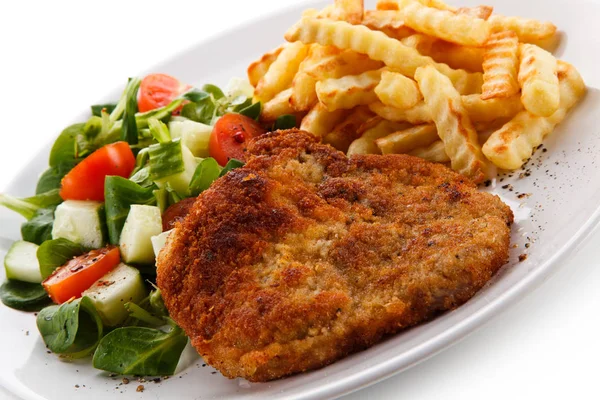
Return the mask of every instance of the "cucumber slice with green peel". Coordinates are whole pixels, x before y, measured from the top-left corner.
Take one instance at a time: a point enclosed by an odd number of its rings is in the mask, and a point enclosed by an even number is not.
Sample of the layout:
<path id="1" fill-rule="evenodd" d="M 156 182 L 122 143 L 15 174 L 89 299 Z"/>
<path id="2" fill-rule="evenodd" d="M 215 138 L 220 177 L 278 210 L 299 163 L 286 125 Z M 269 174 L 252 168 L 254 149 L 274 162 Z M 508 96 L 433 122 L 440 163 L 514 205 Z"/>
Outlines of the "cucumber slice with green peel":
<path id="1" fill-rule="evenodd" d="M 140 205 L 132 205 L 123 228 L 120 239 L 120 248 L 123 261 L 127 263 L 146 264 L 153 264 L 155 260 L 151 237 L 158 235 L 162 232 L 162 221 L 159 207 L 154 206 Z"/>
<path id="2" fill-rule="evenodd" d="M 106 326 L 116 326 L 125 320 L 129 315 L 124 305 L 129 302 L 138 303 L 148 295 L 140 273 L 138 269 L 122 263 L 113 270 L 97 281 L 88 289 L 82 293 L 82 296 L 89 296 Z"/>
<path id="3" fill-rule="evenodd" d="M 55 218 L 52 233 L 52 239 L 64 238 L 88 248 L 97 249 L 103 247 L 106 243 L 107 233 L 104 207 L 103 203 L 92 201 L 85 201 L 67 200 L 58 206 L 55 211 Z"/>
<path id="4" fill-rule="evenodd" d="M 0 299 L 4 305 L 17 310 L 26 311 L 38 311 L 51 302 L 44 288 L 38 283 L 33 283 L 14 280 L 9 280 L 0 285 Z"/>
<path id="5" fill-rule="evenodd" d="M 39 246 L 33 243 L 22 241 L 16 241 L 10 248 L 7 253 L 4 260 L 4 264 L 7 278 L 32 283 L 41 283 L 43 279 L 37 257 L 37 251 Z"/>
<path id="6" fill-rule="evenodd" d="M 169 123 L 169 129 L 172 139 L 181 138 L 182 142 L 191 152 L 196 157 L 200 157 L 204 158 L 209 156 L 209 142 L 213 127 L 209 125 L 204 124 L 184 118 L 179 119 L 172 119 Z"/>
<path id="7" fill-rule="evenodd" d="M 159 257 L 158 256 L 159 253 L 166 244 L 167 239 L 173 230 L 171 228 L 171 230 L 163 232 L 161 234 L 154 236 L 151 237 L 151 241 L 155 257 Z"/>

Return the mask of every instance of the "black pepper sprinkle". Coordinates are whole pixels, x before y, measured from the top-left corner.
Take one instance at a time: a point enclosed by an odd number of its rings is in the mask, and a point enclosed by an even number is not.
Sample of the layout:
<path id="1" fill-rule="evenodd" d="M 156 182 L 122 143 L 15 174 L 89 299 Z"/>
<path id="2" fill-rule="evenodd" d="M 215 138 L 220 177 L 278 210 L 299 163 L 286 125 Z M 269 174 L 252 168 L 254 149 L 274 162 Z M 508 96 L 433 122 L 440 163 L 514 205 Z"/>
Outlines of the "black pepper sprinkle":
<path id="1" fill-rule="evenodd" d="M 520 263 L 521 262 L 522 262 L 526 260 L 527 258 L 527 254 L 521 254 L 521 256 L 520 254 L 518 258 Z"/>
<path id="2" fill-rule="evenodd" d="M 124 377 L 122 380 L 122 383 L 125 384 L 129 384 L 129 382 L 130 382 L 128 378 Z"/>

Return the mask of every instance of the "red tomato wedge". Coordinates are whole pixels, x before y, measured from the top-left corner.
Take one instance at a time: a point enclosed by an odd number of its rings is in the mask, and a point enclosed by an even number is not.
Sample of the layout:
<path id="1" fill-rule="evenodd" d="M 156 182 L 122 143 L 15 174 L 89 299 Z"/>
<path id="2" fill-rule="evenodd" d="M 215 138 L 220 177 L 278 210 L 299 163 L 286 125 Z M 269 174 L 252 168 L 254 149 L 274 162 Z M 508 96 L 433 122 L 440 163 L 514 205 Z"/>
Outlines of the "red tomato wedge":
<path id="1" fill-rule="evenodd" d="M 246 144 L 251 138 L 262 135 L 266 132 L 259 123 L 252 119 L 243 115 L 234 113 L 230 113 L 223 116 L 217 121 L 210 136 L 209 147 L 209 154 L 223 167 L 232 158 L 245 161 L 244 149 L 246 148 Z"/>
<path id="2" fill-rule="evenodd" d="M 149 74 L 142 80 L 139 91 L 138 104 L 138 109 L 140 112 L 144 112 L 156 109 L 167 105 L 182 93 L 189 89 L 190 85 L 185 85 L 175 78 L 165 74 L 157 74 Z"/>
<path id="3" fill-rule="evenodd" d="M 87 200 L 104 201 L 104 187 L 105 177 L 115 175 L 128 178 L 135 167 L 135 157 L 129 146 L 126 142 L 117 142 L 105 146 L 95 151 L 72 169 L 62 180 L 61 185 L 60 196 L 65 200 Z"/>
<path id="4" fill-rule="evenodd" d="M 73 298 L 77 298 L 81 297 L 82 292 L 91 287 L 94 283 L 116 267 L 120 262 L 120 253 L 118 248 L 113 246 L 91 251 L 85 254 L 70 260 L 66 264 L 59 268 L 42 283 L 44 288 L 52 300 L 57 304 L 61 304 Z"/>

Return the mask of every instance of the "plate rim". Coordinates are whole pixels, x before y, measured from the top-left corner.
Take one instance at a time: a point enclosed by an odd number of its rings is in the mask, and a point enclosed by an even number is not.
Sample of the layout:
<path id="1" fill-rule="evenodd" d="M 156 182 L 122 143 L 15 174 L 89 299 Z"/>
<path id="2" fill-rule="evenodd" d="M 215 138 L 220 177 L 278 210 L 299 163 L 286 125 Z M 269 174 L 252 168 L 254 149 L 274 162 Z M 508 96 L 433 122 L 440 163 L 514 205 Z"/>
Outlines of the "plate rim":
<path id="1" fill-rule="evenodd" d="M 411 348 L 405 352 L 394 355 L 386 360 L 345 376 L 341 379 L 310 388 L 284 397 L 290 399 L 333 399 L 353 393 L 376 384 L 423 362 L 465 339 L 472 333 L 481 328 L 495 317 L 525 298 L 559 270 L 565 259 L 587 244 L 594 231 L 600 224 L 600 203 L 569 240 L 565 242 L 547 261 L 541 264 L 507 290 L 450 328 Z M 296 4 L 286 4 L 240 24 L 232 25 L 216 33 L 206 36 L 147 68 L 137 72 L 139 76 L 157 69 L 171 61 L 190 53 L 195 48 L 214 42 L 236 31 L 246 29 L 279 15 L 285 15 L 295 11 L 300 11 L 324 2 L 322 0 L 306 0 Z M 0 374 L 0 385 L 14 395 L 27 400 L 48 400 L 45 396 L 39 395 L 26 386 L 18 384 Z M 39 152 L 31 157 L 24 167 L 15 173 L 12 179 L 1 189 L 8 190 L 17 185 L 19 175 L 38 157 L 47 155 L 56 137 L 51 137 Z M 110 93 L 120 93 L 122 85 L 110 89 L 97 102 L 101 102 L 110 97 Z M 83 108 L 74 114 L 74 118 L 65 119 L 75 124 L 81 115 L 86 115 L 87 108 Z M 583 4 L 588 3 L 599 4 L 596 0 L 581 0 Z M 587 95 L 580 102 L 585 102 Z"/>

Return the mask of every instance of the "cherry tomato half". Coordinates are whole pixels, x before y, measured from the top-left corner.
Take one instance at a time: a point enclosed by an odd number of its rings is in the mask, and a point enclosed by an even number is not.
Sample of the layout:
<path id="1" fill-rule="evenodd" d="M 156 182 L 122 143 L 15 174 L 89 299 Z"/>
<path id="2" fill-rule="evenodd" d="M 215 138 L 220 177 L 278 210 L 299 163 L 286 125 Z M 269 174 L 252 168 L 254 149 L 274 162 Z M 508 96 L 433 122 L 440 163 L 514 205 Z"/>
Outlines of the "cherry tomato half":
<path id="1" fill-rule="evenodd" d="M 61 185 L 60 196 L 65 200 L 87 200 L 104 201 L 104 185 L 105 177 L 114 175 L 128 178 L 135 167 L 135 157 L 129 146 L 126 142 L 117 142 L 102 147 L 91 154 L 71 170 L 62 180 Z"/>
<path id="2" fill-rule="evenodd" d="M 61 304 L 73 298 L 77 298 L 81 297 L 82 292 L 91 287 L 94 283 L 116 267 L 120 262 L 120 253 L 118 248 L 113 246 L 91 251 L 78 257 L 69 260 L 66 264 L 59 268 L 42 283 L 43 287 L 55 303 Z"/>
<path id="3" fill-rule="evenodd" d="M 150 74 L 143 79 L 140 85 L 138 103 L 138 109 L 140 112 L 144 112 L 156 109 L 167 105 L 182 93 L 189 89 L 190 86 L 182 83 L 175 78 L 165 74 L 160 74 Z"/>
<path id="4" fill-rule="evenodd" d="M 245 157 L 244 150 L 248 141 L 252 138 L 264 134 L 266 131 L 254 120 L 241 114 L 231 113 L 223 116 L 217 121 L 210 136 L 209 149 L 209 153 L 222 167 L 232 158 L 245 161 Z"/>

